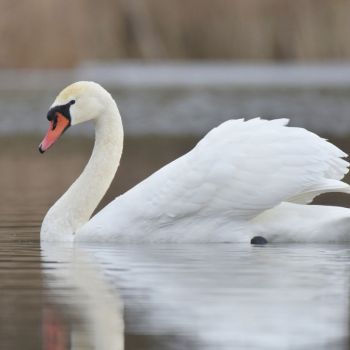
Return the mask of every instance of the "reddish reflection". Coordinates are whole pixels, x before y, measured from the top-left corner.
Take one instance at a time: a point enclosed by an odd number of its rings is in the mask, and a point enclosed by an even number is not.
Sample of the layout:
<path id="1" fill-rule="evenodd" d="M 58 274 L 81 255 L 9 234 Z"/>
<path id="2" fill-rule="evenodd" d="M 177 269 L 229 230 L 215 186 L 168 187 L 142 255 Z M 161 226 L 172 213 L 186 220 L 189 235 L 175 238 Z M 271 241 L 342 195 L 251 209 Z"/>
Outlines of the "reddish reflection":
<path id="1" fill-rule="evenodd" d="M 70 336 L 70 331 L 59 313 L 50 305 L 45 305 L 43 312 L 43 328 L 42 326 L 43 334 L 43 350 L 67 350 L 71 349 Z"/>

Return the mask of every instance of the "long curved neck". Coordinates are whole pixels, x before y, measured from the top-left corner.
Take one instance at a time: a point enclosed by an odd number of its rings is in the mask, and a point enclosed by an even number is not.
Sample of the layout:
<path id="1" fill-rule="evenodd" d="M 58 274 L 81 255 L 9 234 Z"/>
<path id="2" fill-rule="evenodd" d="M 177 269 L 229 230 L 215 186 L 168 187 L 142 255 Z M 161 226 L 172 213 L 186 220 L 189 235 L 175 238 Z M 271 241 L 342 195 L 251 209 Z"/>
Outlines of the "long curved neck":
<path id="1" fill-rule="evenodd" d="M 105 113 L 95 120 L 95 142 L 93 151 L 89 161 L 82 173 L 66 192 L 51 208 L 44 219 L 41 231 L 42 237 L 47 240 L 69 240 L 73 239 L 73 235 L 83 224 L 87 222 L 108 189 L 114 177 L 118 167 L 122 152 L 123 144 L 123 129 L 120 114 L 115 103 L 112 99 L 106 108 Z"/>

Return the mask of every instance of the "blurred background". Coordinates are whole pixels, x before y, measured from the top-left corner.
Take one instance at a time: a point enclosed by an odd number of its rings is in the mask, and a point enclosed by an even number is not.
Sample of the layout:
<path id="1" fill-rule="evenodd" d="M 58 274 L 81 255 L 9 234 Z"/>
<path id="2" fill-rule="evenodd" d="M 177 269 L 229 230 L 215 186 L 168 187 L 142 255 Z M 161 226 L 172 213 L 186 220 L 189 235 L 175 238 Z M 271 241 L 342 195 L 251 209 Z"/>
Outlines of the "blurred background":
<path id="1" fill-rule="evenodd" d="M 0 53 L 1 133 L 44 130 L 42 117 L 58 90 L 67 84 L 78 79 L 92 79 L 100 82 L 113 92 L 123 113 L 127 134 L 169 133 L 174 134 L 202 134 L 218 123 L 229 118 L 261 116 L 268 117 L 290 117 L 295 124 L 321 132 L 344 134 L 350 131 L 347 90 L 350 85 L 350 68 L 346 63 L 350 57 L 350 2 L 345 0 L 219 0 L 214 2 L 209 0 L 172 1 L 168 0 L 102 0 L 97 3 L 91 0 L 45 0 L 18 1 L 0 0 Z"/>
<path id="2" fill-rule="evenodd" d="M 1 44 L 0 63 L 2 68 L 71 68 L 87 60 L 105 60 L 138 59 L 149 61 L 156 60 L 237 60 L 253 62 L 262 61 L 283 61 L 306 62 L 336 60 L 346 60 L 350 58 L 349 29 L 350 3 L 345 0 L 218 0 L 214 2 L 210 0 L 141 0 L 102 0 L 98 2 L 91 0 L 77 0 L 73 2 L 66 0 L 42 0 L 20 1 L 1 0 Z"/>
<path id="3" fill-rule="evenodd" d="M 44 157 L 37 154 L 36 147 L 48 125 L 45 116 L 50 105 L 59 91 L 68 84 L 78 80 L 95 80 L 108 89 L 116 99 L 122 115 L 126 134 L 126 146 L 118 181 L 107 200 L 122 192 L 161 166 L 189 149 L 211 128 L 228 119 L 242 117 L 291 118 L 291 125 L 305 127 L 330 139 L 345 150 L 350 151 L 349 135 L 350 129 L 350 2 L 346 0 L 201 0 L 102 0 L 98 2 L 91 0 L 42 0 L 20 1 L 0 0 L 0 131 L 5 185 L 21 186 L 23 181 L 15 176 L 25 167 L 33 186 L 38 183 L 37 170 L 42 167 L 40 183 L 46 190 L 53 180 L 60 185 L 50 191 L 50 200 L 56 197 L 78 174 L 88 158 L 93 134 L 91 126 L 78 126 L 69 130 L 62 141 Z M 55 157 L 61 159 L 66 176 L 63 180 L 58 171 L 49 171 L 49 163 L 57 169 L 59 162 Z M 18 168 L 21 156 L 24 163 Z M 23 192 L 29 187 L 25 182 Z M 70 159 L 75 166 L 68 166 Z M 348 204 L 344 198 L 342 205 Z"/>

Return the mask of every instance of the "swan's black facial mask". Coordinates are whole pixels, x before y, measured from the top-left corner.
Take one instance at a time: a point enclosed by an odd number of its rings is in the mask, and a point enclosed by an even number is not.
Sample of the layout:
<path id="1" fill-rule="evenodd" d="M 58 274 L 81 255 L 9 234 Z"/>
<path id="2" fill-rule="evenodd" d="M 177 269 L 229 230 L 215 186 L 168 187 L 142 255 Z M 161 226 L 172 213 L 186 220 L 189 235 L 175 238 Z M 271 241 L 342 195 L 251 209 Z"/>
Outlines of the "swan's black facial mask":
<path id="1" fill-rule="evenodd" d="M 68 103 L 64 105 L 59 105 L 54 107 L 50 109 L 47 115 L 47 118 L 50 123 L 50 126 L 45 137 L 39 146 L 40 153 L 43 153 L 52 146 L 69 127 L 71 124 L 70 106 L 76 102 L 73 100 Z"/>

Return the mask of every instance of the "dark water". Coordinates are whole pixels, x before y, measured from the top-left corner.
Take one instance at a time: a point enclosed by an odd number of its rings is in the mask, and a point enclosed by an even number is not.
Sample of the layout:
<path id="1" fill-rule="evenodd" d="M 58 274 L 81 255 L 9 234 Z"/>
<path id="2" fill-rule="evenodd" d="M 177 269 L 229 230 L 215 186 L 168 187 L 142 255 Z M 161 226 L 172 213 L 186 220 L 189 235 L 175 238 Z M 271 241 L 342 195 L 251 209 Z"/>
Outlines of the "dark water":
<path id="1" fill-rule="evenodd" d="M 349 297 L 350 245 L 270 245 L 262 247 L 238 244 L 166 245 L 90 245 L 75 247 L 57 244 L 40 245 L 39 238 L 40 223 L 46 210 L 80 172 L 89 155 L 90 142 L 82 139 L 67 139 L 47 154 L 40 156 L 35 149 L 40 139 L 26 137 L 0 140 L 1 188 L 0 209 L 0 349 L 166 349 L 347 349 L 349 330 Z M 161 165 L 189 148 L 196 141 L 191 138 L 128 139 L 119 175 L 105 202 L 135 183 Z M 327 196 L 324 201 L 346 203 L 348 198 Z"/>

